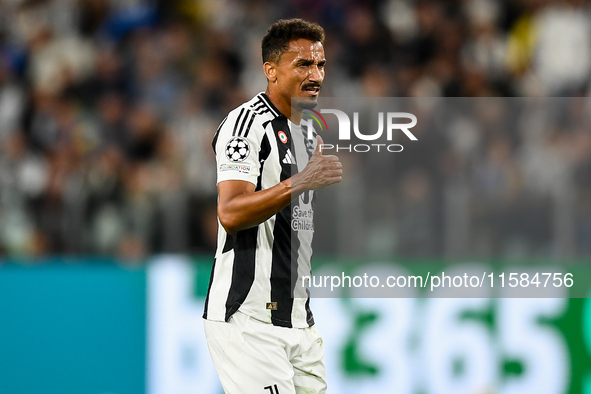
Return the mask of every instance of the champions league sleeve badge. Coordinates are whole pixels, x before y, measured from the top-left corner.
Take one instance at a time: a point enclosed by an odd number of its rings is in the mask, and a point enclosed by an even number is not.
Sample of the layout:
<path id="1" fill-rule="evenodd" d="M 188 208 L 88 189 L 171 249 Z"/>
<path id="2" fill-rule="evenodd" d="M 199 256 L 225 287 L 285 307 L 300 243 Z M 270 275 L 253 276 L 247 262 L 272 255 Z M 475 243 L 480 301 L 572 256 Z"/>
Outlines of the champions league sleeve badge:
<path id="1" fill-rule="evenodd" d="M 226 145 L 225 152 L 226 156 L 230 161 L 235 162 L 241 162 L 245 160 L 249 156 L 250 150 L 249 143 L 245 138 L 241 137 L 234 137 L 230 139 Z"/>

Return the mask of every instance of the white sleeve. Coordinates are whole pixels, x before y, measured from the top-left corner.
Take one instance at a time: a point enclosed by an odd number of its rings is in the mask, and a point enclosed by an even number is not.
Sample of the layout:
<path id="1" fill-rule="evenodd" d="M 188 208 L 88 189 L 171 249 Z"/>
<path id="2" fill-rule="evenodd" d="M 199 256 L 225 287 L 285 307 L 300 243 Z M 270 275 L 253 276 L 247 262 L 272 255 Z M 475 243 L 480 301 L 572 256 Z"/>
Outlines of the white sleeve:
<path id="1" fill-rule="evenodd" d="M 231 112 L 221 125 L 217 133 L 215 144 L 215 149 L 217 168 L 217 183 L 228 180 L 241 180 L 251 182 L 256 186 L 260 170 L 259 154 L 261 147 L 261 141 L 265 131 L 260 123 L 260 118 L 254 112 L 244 108 L 240 108 Z"/>

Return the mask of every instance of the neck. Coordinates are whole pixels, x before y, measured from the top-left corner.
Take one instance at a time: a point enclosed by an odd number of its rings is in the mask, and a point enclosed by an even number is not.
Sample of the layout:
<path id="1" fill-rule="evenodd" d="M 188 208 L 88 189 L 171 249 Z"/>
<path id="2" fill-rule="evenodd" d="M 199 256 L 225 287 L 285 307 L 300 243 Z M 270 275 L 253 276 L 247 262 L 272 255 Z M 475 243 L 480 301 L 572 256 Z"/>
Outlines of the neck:
<path id="1" fill-rule="evenodd" d="M 291 106 L 291 100 L 287 101 L 278 94 L 276 90 L 267 88 L 265 93 L 270 100 L 277 109 L 292 122 L 297 125 L 299 125 L 303 115 L 303 110 L 298 109 Z"/>

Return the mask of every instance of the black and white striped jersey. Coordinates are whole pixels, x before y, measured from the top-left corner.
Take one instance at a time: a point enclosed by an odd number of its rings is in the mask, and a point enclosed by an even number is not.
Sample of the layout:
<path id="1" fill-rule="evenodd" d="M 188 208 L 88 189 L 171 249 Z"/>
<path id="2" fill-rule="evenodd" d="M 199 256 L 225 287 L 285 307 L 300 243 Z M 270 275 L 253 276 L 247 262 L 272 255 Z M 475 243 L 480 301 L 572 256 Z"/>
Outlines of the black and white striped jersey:
<path id="1" fill-rule="evenodd" d="M 228 234 L 218 221 L 218 243 L 203 316 L 207 320 L 226 321 L 238 310 L 258 320 L 279 326 L 301 328 L 313 325 L 314 321 L 309 305 L 309 291 L 302 286 L 302 277 L 311 273 L 314 191 L 309 191 L 302 194 L 288 206 L 258 226 L 240 231 L 232 235 Z M 252 99 L 230 112 L 220 125 L 215 135 L 213 143 L 217 164 L 217 183 L 228 180 L 241 180 L 253 183 L 258 191 L 272 187 L 304 169 L 316 146 L 316 139 L 308 140 L 306 131 L 299 125 L 295 125 L 279 112 L 264 93 L 260 93 Z"/>

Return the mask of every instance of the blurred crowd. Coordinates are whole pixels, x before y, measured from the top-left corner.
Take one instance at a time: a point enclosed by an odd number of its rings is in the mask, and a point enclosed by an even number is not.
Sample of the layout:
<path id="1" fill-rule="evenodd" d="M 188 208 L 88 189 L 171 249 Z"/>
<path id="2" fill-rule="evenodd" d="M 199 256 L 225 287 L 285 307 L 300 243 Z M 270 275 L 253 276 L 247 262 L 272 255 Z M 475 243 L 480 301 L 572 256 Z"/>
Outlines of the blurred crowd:
<path id="1" fill-rule="evenodd" d="M 130 259 L 165 252 L 210 253 L 215 247 L 217 225 L 215 213 L 216 195 L 214 156 L 210 145 L 214 131 L 227 112 L 266 87 L 261 67 L 260 41 L 269 25 L 278 19 L 296 16 L 320 23 L 326 30 L 327 75 L 322 94 L 328 96 L 438 97 L 519 96 L 587 96 L 591 85 L 591 7 L 586 0 L 375 0 L 371 1 L 307 0 L 275 1 L 267 0 L 0 0 L 0 255 L 25 256 L 64 254 L 87 255 L 115 255 Z M 541 144 L 491 133 L 481 136 L 475 146 L 455 144 L 453 134 L 444 136 L 452 152 L 433 165 L 454 169 L 467 148 L 480 176 L 482 192 L 494 197 L 513 184 L 499 174 L 511 166 L 533 167 L 549 152 L 576 152 L 576 163 L 554 176 L 577 176 L 579 184 L 588 185 L 591 178 L 589 127 L 577 133 L 548 134 Z M 590 196 L 575 195 L 571 198 L 583 220 L 583 230 L 574 232 L 568 256 L 591 256 Z M 444 173 L 424 173 L 411 166 L 401 176 L 400 200 L 427 193 Z M 454 239 L 441 237 L 422 252 L 435 256 L 454 248 Z M 502 242 L 483 240 L 483 253 L 502 256 L 507 249 Z M 453 207 L 435 203 L 441 218 Z M 415 251 L 401 247 L 391 253 L 416 255 Z M 557 214 L 550 221 L 569 221 Z M 502 229 L 489 237 L 504 237 Z M 547 238 L 559 236 L 551 230 Z"/>
<path id="2" fill-rule="evenodd" d="M 371 109 L 359 114 L 360 130 L 371 135 L 378 126 L 376 114 L 393 108 L 416 115 L 418 121 L 411 131 L 418 141 L 411 141 L 400 132 L 394 133 L 392 142 L 405 147 L 401 153 L 376 153 L 361 153 L 368 142 L 356 140 L 353 149 L 329 132 L 324 133 L 324 141 L 341 149 L 330 149 L 327 153 L 337 153 L 343 164 L 345 175 L 340 185 L 320 191 L 317 201 L 315 241 L 319 241 L 315 253 L 396 258 L 502 259 L 514 261 L 545 260 L 570 262 L 591 257 L 591 99 L 587 97 L 517 97 L 437 98 L 412 97 L 408 98 L 365 99 L 360 106 L 359 99 L 350 107 Z M 321 102 L 322 108 L 339 108 L 351 113 L 343 99 L 336 98 L 330 103 Z M 334 116 L 327 116 L 328 131 L 338 127 Z"/>

